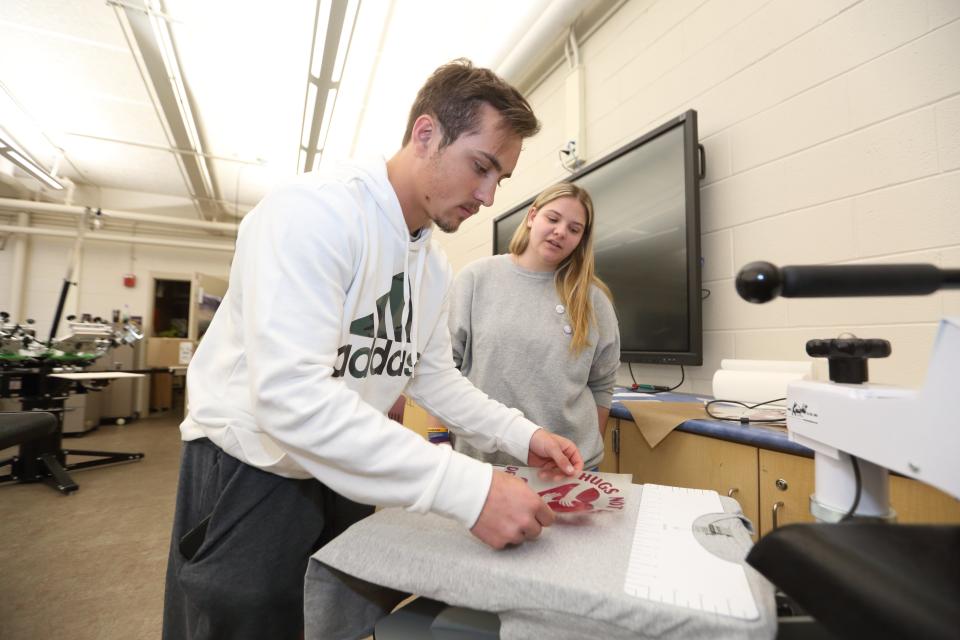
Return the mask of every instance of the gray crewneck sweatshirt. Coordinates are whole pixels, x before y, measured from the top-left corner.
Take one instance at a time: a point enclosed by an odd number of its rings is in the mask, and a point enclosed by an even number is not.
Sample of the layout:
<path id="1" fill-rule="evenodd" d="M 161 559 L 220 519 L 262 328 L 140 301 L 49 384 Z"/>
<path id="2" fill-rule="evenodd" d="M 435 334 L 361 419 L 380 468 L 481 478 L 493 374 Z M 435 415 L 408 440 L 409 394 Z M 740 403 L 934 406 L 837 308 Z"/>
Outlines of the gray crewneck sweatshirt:
<path id="1" fill-rule="evenodd" d="M 590 287 L 595 320 L 589 331 L 589 344 L 578 354 L 571 353 L 572 323 L 556 291 L 553 272 L 532 272 L 517 266 L 508 254 L 479 259 L 468 265 L 458 274 L 451 292 L 449 319 L 455 364 L 475 386 L 503 404 L 520 409 L 529 420 L 575 442 L 580 449 L 586 468 L 598 465 L 603 456 L 603 444 L 598 429 L 597 406 L 609 407 L 620 353 L 619 329 L 612 303 L 598 287 Z M 517 464 L 517 460 L 504 453 L 483 453 L 461 439 L 455 441 L 455 449 L 471 456 L 497 464 Z"/>

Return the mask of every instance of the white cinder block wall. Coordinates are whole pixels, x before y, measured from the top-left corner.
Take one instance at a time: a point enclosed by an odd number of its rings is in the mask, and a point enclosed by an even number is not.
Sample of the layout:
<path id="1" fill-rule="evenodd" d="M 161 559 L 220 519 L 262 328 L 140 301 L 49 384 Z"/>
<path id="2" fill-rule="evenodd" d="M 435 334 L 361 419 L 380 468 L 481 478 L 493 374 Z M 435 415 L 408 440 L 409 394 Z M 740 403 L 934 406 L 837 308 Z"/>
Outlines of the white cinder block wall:
<path id="1" fill-rule="evenodd" d="M 152 330 L 153 277 L 181 279 L 192 279 L 196 272 L 226 279 L 231 255 L 227 252 L 89 241 L 84 247 L 78 286 L 72 287 L 63 316 L 73 313 L 88 313 L 108 319 L 114 308 L 133 316 L 143 316 L 146 329 Z M 24 317 L 35 318 L 42 336 L 46 338 L 54 315 L 73 242 L 66 239 L 33 237 L 28 255 L 24 310 Z M 136 287 L 128 288 L 123 285 L 123 275 L 130 272 L 137 276 Z"/>
<path id="2" fill-rule="evenodd" d="M 943 267 L 960 268 L 960 0 L 630 0 L 579 47 L 586 80 L 585 111 L 587 161 L 598 159 L 688 108 L 698 110 L 700 139 L 706 150 L 707 174 L 701 186 L 703 285 L 712 292 L 703 309 L 705 356 L 703 367 L 688 367 L 683 391 L 710 392 L 712 377 L 722 358 L 804 359 L 807 339 L 835 337 L 842 332 L 891 340 L 893 356 L 871 363 L 872 381 L 920 386 L 939 318 L 960 313 L 960 292 L 943 292 L 926 297 L 782 300 L 755 306 L 739 300 L 732 281 L 740 267 L 758 258 L 785 264 L 927 262 Z M 528 95 L 543 124 L 542 132 L 526 144 L 516 171 L 500 192 L 494 206 L 467 222 L 457 234 L 440 238 L 455 269 L 491 252 L 492 218 L 566 175 L 556 156 L 564 142 L 565 78 L 569 72 L 566 62 Z M 639 381 L 666 385 L 680 380 L 676 366 L 633 366 Z M 631 381 L 623 365 L 618 381 Z"/>
<path id="3" fill-rule="evenodd" d="M 4 274 L 0 278 L 0 310 L 5 310 L 10 313 L 9 303 L 12 295 L 11 291 L 12 285 L 10 274 L 13 272 L 13 241 L 11 237 L 7 237 L 6 240 L 0 238 L 0 244 L 3 248 L 0 252 L 0 274 Z M 10 217 L 0 217 L 0 224 L 15 224 Z"/>
<path id="4" fill-rule="evenodd" d="M 87 313 L 108 319 L 113 309 L 144 318 L 145 329 L 152 330 L 153 277 L 180 277 L 191 280 L 196 272 L 227 279 L 232 252 L 96 241 L 89 235 L 84 243 L 79 270 L 72 275 L 77 286 L 71 286 L 63 315 Z M 14 251 L 16 243 L 28 243 L 20 317 L 13 320 L 34 319 L 43 338 L 48 336 L 74 241 L 67 238 L 33 235 L 26 238 L 11 236 L 0 255 L 0 311 L 13 308 L 13 287 Z M 112 189 L 79 188 L 73 200 L 73 204 L 132 212 L 165 213 L 174 217 L 197 218 L 193 206 L 184 198 Z M 64 217 L 58 228 L 70 231 L 75 229 L 75 217 Z M 123 287 L 123 276 L 128 272 L 137 276 L 136 287 Z M 17 215 L 0 212 L 0 221 L 15 225 Z M 143 231 L 140 235 L 170 235 L 170 227 L 165 234 Z M 212 242 L 226 241 L 226 238 L 210 236 Z M 203 241 L 202 237 L 192 237 L 188 240 Z"/>

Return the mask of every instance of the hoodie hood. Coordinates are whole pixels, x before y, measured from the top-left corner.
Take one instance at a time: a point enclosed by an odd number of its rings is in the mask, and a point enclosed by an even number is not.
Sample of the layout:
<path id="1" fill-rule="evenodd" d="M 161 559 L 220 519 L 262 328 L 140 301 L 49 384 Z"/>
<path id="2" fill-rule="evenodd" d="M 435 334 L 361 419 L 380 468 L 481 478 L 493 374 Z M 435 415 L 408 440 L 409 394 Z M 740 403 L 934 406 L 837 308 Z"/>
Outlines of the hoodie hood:
<path id="1" fill-rule="evenodd" d="M 359 179 L 367 189 L 371 197 L 376 204 L 389 228 L 406 238 L 411 237 L 395 190 L 388 176 L 386 160 L 381 157 L 375 157 L 362 161 L 356 161 L 343 164 L 333 170 L 332 178 L 342 180 Z M 416 239 L 411 241 L 415 246 L 425 246 L 432 234 L 433 228 L 432 224 L 422 228 Z"/>

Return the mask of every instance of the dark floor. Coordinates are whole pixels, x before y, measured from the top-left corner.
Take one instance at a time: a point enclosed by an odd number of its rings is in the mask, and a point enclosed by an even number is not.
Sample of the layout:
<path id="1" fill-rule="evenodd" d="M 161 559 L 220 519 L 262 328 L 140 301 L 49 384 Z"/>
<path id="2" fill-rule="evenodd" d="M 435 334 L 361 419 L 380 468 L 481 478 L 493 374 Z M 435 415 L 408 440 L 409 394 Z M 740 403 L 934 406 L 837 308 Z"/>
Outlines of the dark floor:
<path id="1" fill-rule="evenodd" d="M 81 488 L 68 497 L 43 484 L 9 484 L 0 486 L 0 636 L 5 640 L 35 640 L 40 638 L 105 639 L 160 638 L 164 576 L 175 497 L 181 443 L 176 417 L 143 419 L 124 426 L 104 426 L 82 437 L 65 439 L 63 448 L 139 452 L 147 454 L 140 462 L 75 471 L 72 476 Z"/>

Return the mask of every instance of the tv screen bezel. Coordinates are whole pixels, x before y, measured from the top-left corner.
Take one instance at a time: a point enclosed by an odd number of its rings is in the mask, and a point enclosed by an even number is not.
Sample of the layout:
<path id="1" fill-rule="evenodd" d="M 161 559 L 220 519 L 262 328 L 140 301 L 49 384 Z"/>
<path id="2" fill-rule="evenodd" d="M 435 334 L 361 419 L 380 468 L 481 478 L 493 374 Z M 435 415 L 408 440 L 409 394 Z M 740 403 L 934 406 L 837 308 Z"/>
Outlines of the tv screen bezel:
<path id="1" fill-rule="evenodd" d="M 702 296 L 699 182 L 703 175 L 697 125 L 697 111 L 688 110 L 594 162 L 587 165 L 562 180 L 566 182 L 574 182 L 581 177 L 593 172 L 652 140 L 678 127 L 683 127 L 683 149 L 687 267 L 687 299 L 688 306 L 687 329 L 689 337 L 689 348 L 685 351 L 662 351 L 621 349 L 621 362 L 700 366 L 703 360 L 702 319 Z M 532 196 L 520 204 L 497 216 L 492 225 L 492 250 L 496 255 L 498 223 L 509 216 L 528 209 L 536 196 Z"/>

